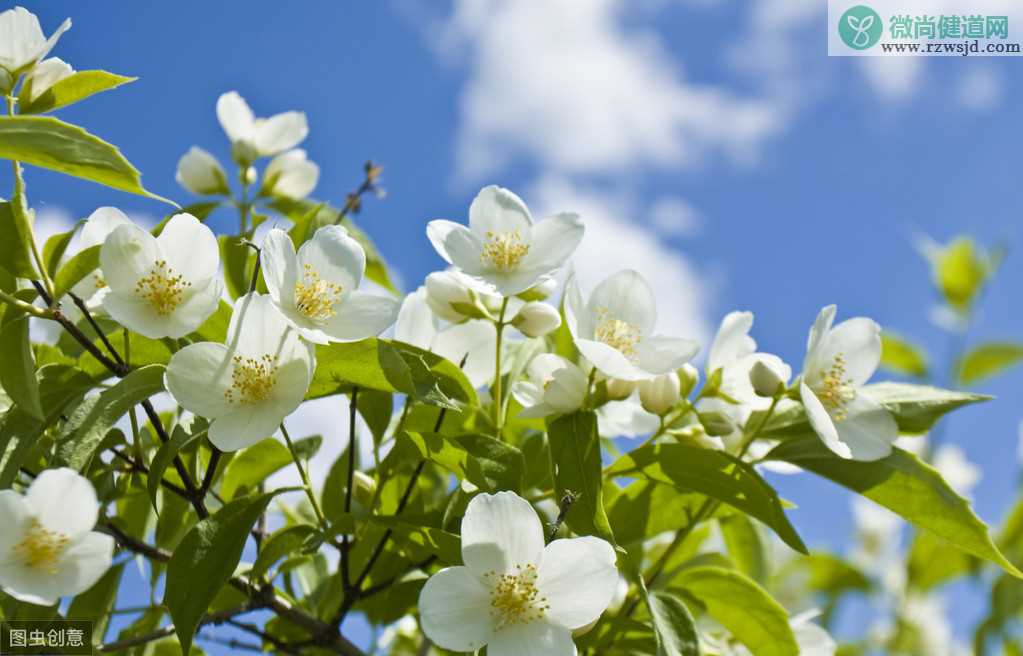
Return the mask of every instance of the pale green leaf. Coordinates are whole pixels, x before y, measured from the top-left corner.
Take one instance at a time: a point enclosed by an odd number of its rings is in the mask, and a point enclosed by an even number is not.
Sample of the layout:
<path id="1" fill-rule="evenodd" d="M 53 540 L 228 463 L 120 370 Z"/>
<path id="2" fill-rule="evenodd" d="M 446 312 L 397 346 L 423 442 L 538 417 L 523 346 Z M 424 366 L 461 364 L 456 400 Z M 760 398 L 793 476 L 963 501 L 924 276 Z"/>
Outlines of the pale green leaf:
<path id="1" fill-rule="evenodd" d="M 682 600 L 668 592 L 656 592 L 645 595 L 654 627 L 657 646 L 657 656 L 699 656 L 701 652 L 698 633 L 692 616 Z"/>
<path id="2" fill-rule="evenodd" d="M 515 447 L 491 437 L 478 434 L 469 434 L 451 437 L 439 434 L 407 432 L 405 436 L 418 450 L 421 456 L 451 471 L 458 477 L 469 481 L 478 487 L 489 492 L 504 490 L 520 491 L 525 464 L 522 453 Z"/>
<path id="3" fill-rule="evenodd" d="M 601 450 L 595 413 L 579 411 L 573 414 L 559 417 L 549 422 L 548 429 L 551 459 L 555 482 L 555 498 L 560 501 L 569 495 L 574 499 L 565 518 L 565 524 L 580 535 L 596 535 L 615 545 L 615 538 L 604 507 Z"/>
<path id="4" fill-rule="evenodd" d="M 253 489 L 272 474 L 292 464 L 293 460 L 288 448 L 272 436 L 238 452 L 225 469 L 220 494 L 227 500 L 233 499 L 241 492 Z M 304 460 L 311 458 L 318 450 L 323 441 L 319 435 L 295 440 L 296 453 Z"/>
<path id="5" fill-rule="evenodd" d="M 67 293 L 80 281 L 99 267 L 101 244 L 84 249 L 76 254 L 59 269 L 54 279 L 54 298 L 60 299 Z"/>
<path id="6" fill-rule="evenodd" d="M 29 242 L 22 237 L 24 229 L 18 226 L 20 222 L 17 217 L 11 202 L 0 201 L 0 231 L 5 237 L 0 240 L 0 266 L 13 276 L 31 279 L 38 279 L 38 274 L 32 260 Z"/>
<path id="7" fill-rule="evenodd" d="M 956 370 L 959 384 L 969 385 L 993 376 L 1023 361 L 1023 343 L 1011 342 L 989 342 L 972 348 L 958 361 Z"/>
<path id="8" fill-rule="evenodd" d="M 929 367 L 926 354 L 920 347 L 893 333 L 886 331 L 881 334 L 882 344 L 882 351 L 881 366 L 896 373 L 922 378 L 928 375 Z"/>
<path id="9" fill-rule="evenodd" d="M 20 407 L 37 419 L 42 419 L 44 415 L 41 403 L 35 364 L 30 342 L 30 324 L 27 315 L 5 323 L 0 331 L 0 384 L 11 399 Z"/>
<path id="10" fill-rule="evenodd" d="M 121 76 L 100 70 L 77 71 L 56 83 L 33 100 L 28 101 L 28 94 L 31 84 L 26 84 L 19 97 L 19 114 L 39 114 L 51 111 L 77 102 L 102 91 L 108 90 L 136 80 L 138 78 Z"/>

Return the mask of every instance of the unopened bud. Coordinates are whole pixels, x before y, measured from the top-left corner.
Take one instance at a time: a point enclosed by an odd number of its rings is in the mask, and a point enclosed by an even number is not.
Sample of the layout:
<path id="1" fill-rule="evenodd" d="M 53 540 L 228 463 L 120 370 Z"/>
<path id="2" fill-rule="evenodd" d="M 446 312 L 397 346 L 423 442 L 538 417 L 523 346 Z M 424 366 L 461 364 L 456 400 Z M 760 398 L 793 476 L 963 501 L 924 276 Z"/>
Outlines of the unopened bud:
<path id="1" fill-rule="evenodd" d="M 785 387 L 785 381 L 769 366 L 759 359 L 754 364 L 749 373 L 749 380 L 754 390 L 759 396 L 772 398 L 784 391 Z"/>
<path id="2" fill-rule="evenodd" d="M 243 167 L 243 170 L 259 157 L 259 153 L 253 144 L 246 141 L 237 141 L 232 144 L 231 156 L 234 161 Z"/>
<path id="3" fill-rule="evenodd" d="M 559 312 L 552 306 L 545 303 L 533 301 L 523 306 L 513 321 L 513 326 L 525 335 L 532 338 L 544 336 L 558 329 L 561 324 L 561 317 Z"/>
<path id="4" fill-rule="evenodd" d="M 711 436 L 722 436 L 731 434 L 735 430 L 736 426 L 728 416 L 720 412 L 714 411 L 698 413 L 698 418 L 707 434 Z"/>
<path id="5" fill-rule="evenodd" d="M 176 179 L 179 184 L 190 192 L 200 195 L 219 194 L 225 194 L 229 193 L 225 172 L 215 157 L 203 149 L 193 146 L 187 153 L 180 158 L 177 168 Z"/>
<path id="6" fill-rule="evenodd" d="M 541 301 L 546 299 L 557 289 L 557 281 L 553 278 L 547 278 L 529 289 L 517 295 L 520 299 L 527 301 Z"/>
<path id="7" fill-rule="evenodd" d="M 608 399 L 614 401 L 627 399 L 631 396 L 639 384 L 635 381 L 630 381 L 614 378 L 606 380 L 606 388 Z"/>
<path id="8" fill-rule="evenodd" d="M 254 185 L 258 178 L 258 173 L 255 167 L 250 165 L 242 171 L 240 173 L 240 179 L 244 185 Z"/>
<path id="9" fill-rule="evenodd" d="M 455 323 L 464 321 L 467 315 L 462 310 L 472 306 L 473 300 L 471 291 L 455 273 L 450 271 L 443 271 L 429 274 L 425 281 L 427 303 L 433 312 L 438 318 Z"/>
<path id="10" fill-rule="evenodd" d="M 683 397 L 688 397 L 689 395 L 698 384 L 700 379 L 700 375 L 698 370 L 692 365 L 686 362 L 678 371 L 680 382 L 680 391 Z"/>
<path id="11" fill-rule="evenodd" d="M 663 416 L 676 407 L 681 399 L 680 382 L 679 376 L 675 373 L 669 373 L 657 377 L 653 379 L 640 381 L 638 385 L 641 404 L 645 410 L 659 416 Z"/>
<path id="12" fill-rule="evenodd" d="M 355 470 L 353 480 L 353 498 L 364 507 L 370 507 L 376 492 L 377 485 L 375 479 L 363 472 Z"/>

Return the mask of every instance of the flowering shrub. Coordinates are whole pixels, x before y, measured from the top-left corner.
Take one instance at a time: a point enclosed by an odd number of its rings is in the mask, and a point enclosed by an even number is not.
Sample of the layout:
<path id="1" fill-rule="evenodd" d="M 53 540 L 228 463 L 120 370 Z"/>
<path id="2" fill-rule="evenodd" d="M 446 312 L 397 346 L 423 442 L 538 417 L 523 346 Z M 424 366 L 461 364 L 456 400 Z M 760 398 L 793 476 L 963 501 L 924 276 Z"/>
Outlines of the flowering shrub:
<path id="1" fill-rule="evenodd" d="M 801 374 L 774 354 L 758 351 L 751 312 L 732 312 L 722 320 L 701 373 L 693 363 L 702 346 L 657 321 L 657 299 L 640 273 L 614 272 L 590 291 L 578 288 L 570 263 L 586 228 L 586 217 L 569 212 L 538 220 L 512 191 L 488 185 L 468 204 L 467 221 L 430 220 L 423 235 L 450 266 L 402 297 L 379 252 L 354 222 L 366 194 L 379 190 L 380 167 L 367 163 L 364 182 L 338 206 L 311 198 L 320 171 L 299 146 L 309 132 L 305 116 L 294 110 L 259 119 L 236 91 L 220 96 L 215 112 L 231 144 L 234 174 L 196 145 L 178 161 L 177 181 L 202 200 L 182 208 L 145 190 L 137 172 L 114 146 L 50 113 L 131 80 L 102 71 L 79 71 L 49 54 L 71 21 L 46 38 L 33 14 L 19 7 L 0 14 L 0 82 L 10 112 L 0 120 L 0 156 L 13 163 L 14 190 L 0 208 L 6 238 L 0 245 L 0 525 L 0 618 L 91 618 L 101 651 L 142 654 L 199 651 L 209 626 L 228 624 L 256 639 L 255 649 L 290 654 L 365 654 L 345 622 L 356 613 L 384 631 L 374 647 L 397 655 L 484 651 L 490 656 L 601 654 L 835 654 L 838 646 L 825 627 L 842 597 L 872 591 L 887 593 L 896 623 L 845 646 L 847 654 L 882 646 L 894 653 L 943 654 L 952 642 L 936 638 L 926 592 L 941 582 L 987 567 L 1004 591 L 977 635 L 978 644 L 1011 638 L 1016 569 L 1018 518 L 997 543 L 967 502 L 961 453 L 919 449 L 944 414 L 987 397 L 911 382 L 871 382 L 880 365 L 920 378 L 927 372 L 922 353 L 863 316 L 836 321 L 836 306 L 824 307 L 811 326 Z M 39 243 L 24 179 L 31 167 L 46 168 L 175 206 L 152 230 L 136 224 L 114 207 L 99 208 L 78 227 Z M 778 494 L 762 474 L 767 469 L 826 479 L 856 493 L 861 542 L 846 557 L 809 552 Z M 952 316 L 967 317 L 996 260 L 961 242 L 929 253 Z M 292 439 L 288 418 L 308 400 L 344 396 L 351 421 L 333 435 Z M 107 630 L 127 560 L 145 562 L 154 601 L 116 635 Z M 960 383 L 976 381 L 1021 358 L 1020 348 L 985 346 L 968 353 L 958 367 Z M 324 438 L 349 444 L 321 488 L 314 488 L 306 470 Z M 203 222 L 221 206 L 238 210 L 238 233 L 216 236 Z M 917 527 L 906 576 L 895 515 Z M 287 465 L 297 468 L 302 486 L 273 489 L 265 479 Z M 61 327 L 56 343 L 38 340 L 31 328 L 47 322 Z M 372 461 L 360 460 L 359 439 L 369 443 Z"/>

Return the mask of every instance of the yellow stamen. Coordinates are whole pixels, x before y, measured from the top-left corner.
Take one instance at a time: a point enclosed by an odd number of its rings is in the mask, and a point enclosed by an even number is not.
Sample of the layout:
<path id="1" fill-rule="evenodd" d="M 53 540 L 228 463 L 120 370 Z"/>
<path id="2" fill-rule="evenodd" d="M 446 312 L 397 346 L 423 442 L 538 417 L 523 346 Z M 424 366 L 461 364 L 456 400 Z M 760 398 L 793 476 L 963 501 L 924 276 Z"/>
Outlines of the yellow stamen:
<path id="1" fill-rule="evenodd" d="M 839 353 L 835 357 L 831 367 L 826 371 L 818 393 L 820 400 L 835 421 L 844 421 L 848 416 L 846 406 L 857 397 L 855 388 L 846 377 L 846 362 L 843 354 Z"/>
<path id="2" fill-rule="evenodd" d="M 546 597 L 541 597 L 536 584 L 538 574 L 535 565 L 517 566 L 515 573 L 500 575 L 493 571 L 486 573 L 483 580 L 491 587 L 490 613 L 497 630 L 519 624 L 526 624 L 543 618 L 550 607 Z"/>
<path id="3" fill-rule="evenodd" d="M 296 307 L 308 318 L 314 321 L 324 321 L 336 315 L 335 305 L 341 300 L 343 288 L 340 284 L 324 280 L 319 275 L 309 264 L 304 264 L 303 279 L 297 282 L 295 288 L 295 299 Z"/>
<path id="4" fill-rule="evenodd" d="M 481 255 L 481 261 L 485 264 L 489 264 L 500 271 L 506 272 L 514 268 L 528 253 L 530 246 L 522 242 L 518 231 L 503 233 L 496 233 L 488 231 Z"/>
<path id="5" fill-rule="evenodd" d="M 69 544 L 69 538 L 64 534 L 44 528 L 37 520 L 33 519 L 22 541 L 14 547 L 14 552 L 26 566 L 32 569 L 45 570 L 50 573 L 56 573 L 56 564 Z"/>
<path id="6" fill-rule="evenodd" d="M 185 290 L 193 285 L 187 281 L 180 274 L 176 274 L 167 264 L 166 260 L 158 260 L 147 275 L 138 280 L 136 284 L 136 293 L 149 303 L 154 310 L 161 316 L 166 316 L 170 314 L 181 304 Z"/>
<path id="7" fill-rule="evenodd" d="M 272 392 L 276 384 L 278 367 L 276 356 L 266 354 L 259 358 L 234 356 L 232 360 L 233 366 L 231 374 L 232 381 L 231 386 L 224 394 L 228 403 L 251 404 L 266 400 Z"/>
<path id="8" fill-rule="evenodd" d="M 641 339 L 641 331 L 638 326 L 613 317 L 606 308 L 601 308 L 597 314 L 598 323 L 595 332 L 596 340 L 614 348 L 630 359 L 634 357 L 636 348 Z"/>

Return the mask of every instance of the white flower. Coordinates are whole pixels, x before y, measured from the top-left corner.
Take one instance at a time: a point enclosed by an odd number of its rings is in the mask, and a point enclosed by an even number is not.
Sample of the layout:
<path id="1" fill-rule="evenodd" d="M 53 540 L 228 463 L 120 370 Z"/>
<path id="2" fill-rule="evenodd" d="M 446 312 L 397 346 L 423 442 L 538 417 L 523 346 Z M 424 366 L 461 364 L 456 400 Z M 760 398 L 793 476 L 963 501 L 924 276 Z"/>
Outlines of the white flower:
<path id="1" fill-rule="evenodd" d="M 697 402 L 697 409 L 703 412 L 719 412 L 729 418 L 736 427 L 732 433 L 721 436 L 725 445 L 732 449 L 741 442 L 743 429 L 753 411 L 766 409 L 772 401 L 757 394 L 750 377 L 753 367 L 758 364 L 768 369 L 782 382 L 787 383 L 791 375 L 791 368 L 776 355 L 758 352 L 756 341 L 749 335 L 754 319 L 752 312 L 731 312 L 723 318 L 710 349 L 707 365 L 708 376 L 721 370 L 721 377 L 718 389 L 728 399 L 717 397 L 706 397 Z"/>
<path id="2" fill-rule="evenodd" d="M 271 160 L 264 173 L 264 180 L 261 194 L 296 199 L 301 199 L 307 196 L 315 189 L 319 176 L 319 167 L 313 162 L 307 159 L 305 150 L 299 149 L 294 149 L 278 155 Z"/>
<path id="3" fill-rule="evenodd" d="M 197 415 L 210 419 L 209 439 L 222 451 L 234 451 L 250 445 L 273 434 L 284 419 L 300 405 L 308 389 L 315 366 L 313 347 L 302 340 L 267 295 L 247 294 L 237 300 L 228 330 L 226 344 L 204 342 L 187 346 L 173 355 L 166 369 L 165 386 L 178 404 Z"/>
<path id="4" fill-rule="evenodd" d="M 641 404 L 644 409 L 653 414 L 660 416 L 665 415 L 678 405 L 681 400 L 680 381 L 678 374 L 673 372 L 650 379 L 638 382 L 638 390 Z"/>
<path id="5" fill-rule="evenodd" d="M 576 365 L 555 354 L 542 353 L 533 358 L 527 369 L 529 381 L 517 381 L 512 387 L 512 394 L 524 409 L 519 415 L 523 417 L 543 417 L 559 414 L 569 414 L 581 408 L 587 396 L 588 386 L 588 376 Z"/>
<path id="6" fill-rule="evenodd" d="M 79 251 L 103 244 L 108 236 L 117 228 L 123 225 L 129 226 L 133 225 L 130 219 L 118 208 L 110 207 L 100 207 L 91 214 L 82 226 L 78 236 L 77 247 Z M 98 268 L 78 282 L 71 291 L 85 302 L 88 308 L 93 311 L 100 309 L 103 298 L 108 294 L 109 288 L 100 268 Z"/>
<path id="7" fill-rule="evenodd" d="M 226 179 L 226 175 L 219 161 L 210 153 L 194 145 L 188 152 L 181 157 L 177 165 L 176 180 L 181 186 L 193 193 L 200 195 L 227 194 L 230 192 Z"/>
<path id="8" fill-rule="evenodd" d="M 594 289 L 585 305 L 575 281 L 570 281 L 566 288 L 565 311 L 567 323 L 579 352 L 605 375 L 626 380 L 641 380 L 651 378 L 677 370 L 697 353 L 698 345 L 693 340 L 653 335 L 656 318 L 655 300 L 650 286 L 637 271 L 625 270 L 608 277 Z"/>
<path id="9" fill-rule="evenodd" d="M 454 323 L 460 322 L 471 316 L 477 318 L 485 316 L 484 310 L 492 316 L 498 314 L 503 300 L 490 285 L 467 275 L 456 269 L 430 273 L 425 279 L 426 301 L 438 318 Z M 512 298 L 509 302 L 509 308 L 518 309 L 523 303 L 520 299 Z M 477 303 L 482 306 L 482 310 L 469 308 Z M 506 320 L 512 315 L 506 310 Z"/>
<path id="10" fill-rule="evenodd" d="M 529 503 L 511 492 L 477 495 L 469 504 L 461 527 L 463 566 L 445 568 L 431 577 L 422 590 L 419 601 L 423 631 L 437 646 L 454 651 L 467 652 L 487 647 L 488 656 L 573 656 L 576 652 L 571 632 L 595 621 L 609 605 L 618 583 L 615 552 L 609 543 L 594 537 L 555 540 L 545 547 L 543 526 Z"/>
<path id="11" fill-rule="evenodd" d="M 946 444 L 939 447 L 934 454 L 933 465 L 955 491 L 964 496 L 969 497 L 973 489 L 982 477 L 982 471 L 967 459 L 962 449 L 954 445 Z"/>
<path id="12" fill-rule="evenodd" d="M 240 161 L 247 163 L 261 156 L 272 156 L 294 147 L 304 140 L 308 133 L 307 119 L 304 113 L 293 111 L 281 113 L 268 118 L 256 118 L 245 100 L 235 90 L 220 95 L 216 107 L 217 115 L 222 127 L 232 143 L 234 156 Z"/>
<path id="13" fill-rule="evenodd" d="M 889 412 L 860 389 L 877 369 L 881 356 L 880 326 L 872 320 L 860 317 L 847 320 L 833 327 L 837 307 L 833 305 L 823 308 L 810 332 L 801 386 L 801 397 L 812 427 L 828 448 L 843 458 L 867 461 L 880 459 L 888 455 L 898 434 L 896 422 Z"/>
<path id="14" fill-rule="evenodd" d="M 852 508 L 857 537 L 857 544 L 850 554 L 850 562 L 879 579 L 887 591 L 894 592 L 901 591 L 905 585 L 906 570 L 901 551 L 901 545 L 904 522 L 899 516 L 885 508 L 863 497 L 855 497 L 852 502 Z"/>
<path id="15" fill-rule="evenodd" d="M 108 235 L 101 248 L 100 259 L 103 277 L 110 290 L 103 300 L 103 307 L 112 318 L 124 326 L 149 338 L 180 338 L 197 329 L 217 308 L 224 287 L 218 275 L 219 251 L 217 241 L 211 230 L 189 214 L 178 214 L 169 219 L 158 238 L 134 224 L 119 226 Z"/>
<path id="16" fill-rule="evenodd" d="M 518 312 L 513 321 L 513 326 L 528 337 L 533 338 L 542 337 L 558 329 L 561 324 L 561 316 L 557 309 L 548 304 L 537 301 L 527 302 Z"/>
<path id="17" fill-rule="evenodd" d="M 406 296 L 399 311 L 395 329 L 395 340 L 413 345 L 445 358 L 457 365 L 465 360 L 462 370 L 474 388 L 479 388 L 493 381 L 495 369 L 496 330 L 493 324 L 486 320 L 472 320 L 442 328 L 429 303 L 427 289 L 421 286 L 417 291 Z"/>
<path id="18" fill-rule="evenodd" d="M 51 51 L 63 33 L 71 27 L 71 19 L 66 19 L 56 31 L 47 39 L 43 33 L 37 17 L 32 13 L 20 6 L 0 13 L 0 67 L 5 69 L 13 76 L 39 61 Z"/>
<path id="19" fill-rule="evenodd" d="M 92 531 L 98 519 L 100 506 L 91 483 L 69 468 L 45 470 L 38 475 L 23 497 L 12 490 L 0 491 L 0 576 L 0 589 L 20 601 L 45 606 L 53 605 L 63 596 L 77 595 L 91 587 L 111 566 L 115 541 L 110 536 Z"/>
<path id="20" fill-rule="evenodd" d="M 659 418 L 643 409 L 635 395 L 624 400 L 618 401 L 612 401 L 601 406 L 597 411 L 599 435 L 613 437 L 634 438 L 653 433 L 659 426 Z"/>
<path id="21" fill-rule="evenodd" d="M 24 83 L 24 88 L 27 92 L 28 102 L 34 101 L 58 82 L 72 75 L 74 71 L 72 67 L 59 58 L 49 58 L 38 63 L 29 71 Z"/>
<path id="22" fill-rule="evenodd" d="M 399 305 L 394 298 L 373 295 L 358 290 L 365 270 L 365 254 L 363 248 L 341 226 L 326 226 L 317 230 L 312 239 L 303 244 L 296 253 L 291 237 L 284 230 L 274 229 L 267 234 L 261 252 L 261 260 L 264 276 L 270 296 L 288 321 L 309 341 L 320 344 L 336 341 L 356 341 L 380 334 L 394 322 Z"/>
<path id="23" fill-rule="evenodd" d="M 503 296 L 512 296 L 528 290 L 561 267 L 579 245 L 584 229 L 577 214 L 563 213 L 534 224 L 528 208 L 514 193 L 496 186 L 487 186 L 477 195 L 469 208 L 469 227 L 446 220 L 435 220 L 428 223 L 427 234 L 438 253 L 447 261 L 465 273 L 482 279 L 494 285 Z"/>
<path id="24" fill-rule="evenodd" d="M 826 630 L 811 621 L 821 613 L 817 609 L 811 609 L 790 618 L 790 624 L 797 642 L 800 656 L 834 656 L 837 650 L 837 644 Z"/>

